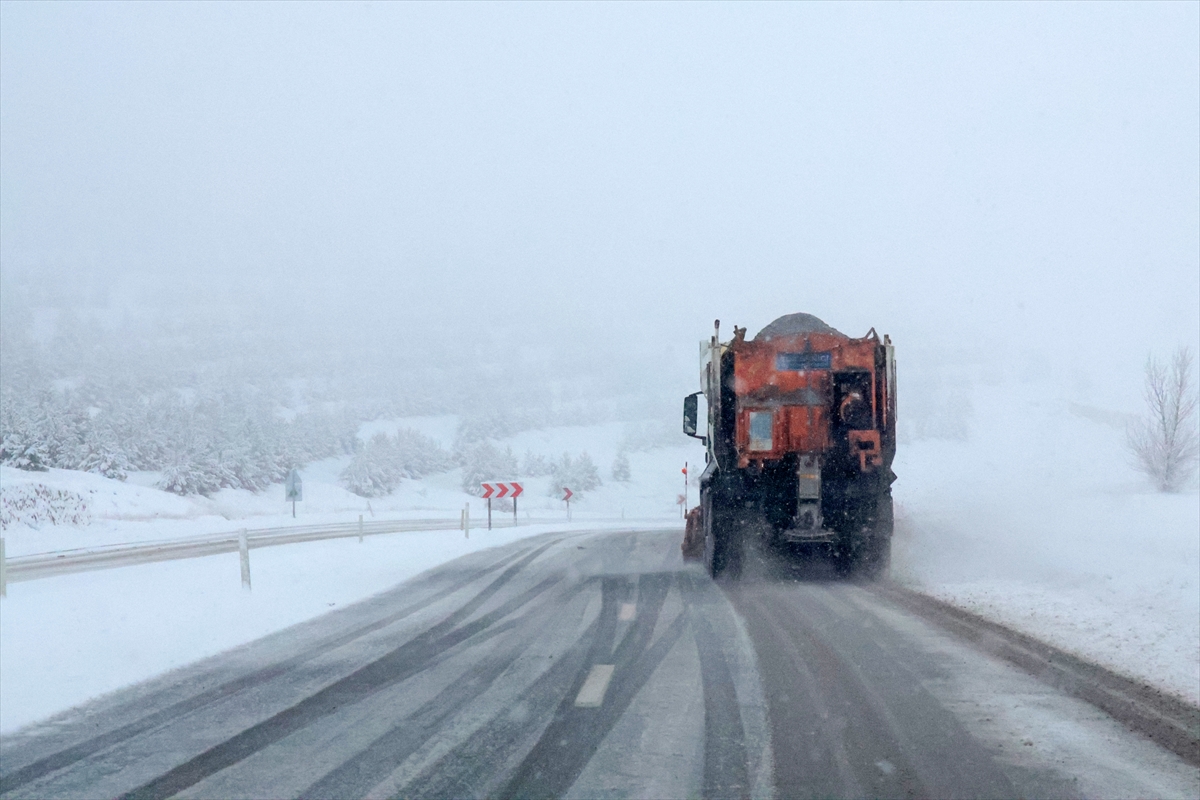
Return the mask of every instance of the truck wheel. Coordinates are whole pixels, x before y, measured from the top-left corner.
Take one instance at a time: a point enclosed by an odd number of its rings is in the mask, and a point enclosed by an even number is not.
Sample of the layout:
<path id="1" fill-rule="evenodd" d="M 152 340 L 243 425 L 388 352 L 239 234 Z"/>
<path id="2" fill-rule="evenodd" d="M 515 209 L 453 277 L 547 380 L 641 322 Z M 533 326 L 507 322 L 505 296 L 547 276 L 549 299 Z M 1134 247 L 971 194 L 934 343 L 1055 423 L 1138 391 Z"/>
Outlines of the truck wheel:
<path id="1" fill-rule="evenodd" d="M 892 537 L 894 524 L 892 495 L 890 488 L 878 495 L 874 513 L 866 532 L 866 537 L 856 559 L 855 570 L 866 578 L 879 578 L 886 574 L 890 566 Z"/>
<path id="2" fill-rule="evenodd" d="M 854 573 L 860 551 L 856 544 L 853 534 L 843 533 L 838 534 L 832 548 L 832 559 L 834 569 L 837 575 L 844 577 Z"/>
<path id="3" fill-rule="evenodd" d="M 884 574 L 889 566 L 893 520 L 891 491 L 887 488 L 872 495 L 860 496 L 846 511 L 840 523 L 833 551 L 834 567 L 838 574 L 844 576 L 855 575 L 874 579 Z"/>
<path id="4" fill-rule="evenodd" d="M 702 506 L 696 506 L 686 514 L 685 536 L 681 548 L 683 561 L 703 560 L 704 556 L 704 540 L 705 536 L 704 529 Z"/>
<path id="5" fill-rule="evenodd" d="M 705 533 L 704 548 L 704 560 L 707 571 L 715 579 L 723 577 L 736 578 L 740 576 L 742 564 L 742 527 L 739 523 L 736 513 L 719 500 L 714 500 L 710 491 L 702 501 Z"/>

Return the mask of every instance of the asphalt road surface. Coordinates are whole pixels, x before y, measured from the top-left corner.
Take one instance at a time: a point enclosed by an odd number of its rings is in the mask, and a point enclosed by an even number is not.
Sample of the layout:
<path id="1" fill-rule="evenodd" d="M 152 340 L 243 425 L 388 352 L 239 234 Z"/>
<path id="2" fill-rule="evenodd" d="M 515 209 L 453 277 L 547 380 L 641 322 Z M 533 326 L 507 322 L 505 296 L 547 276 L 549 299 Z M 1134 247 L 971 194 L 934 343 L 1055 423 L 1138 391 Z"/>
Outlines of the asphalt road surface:
<path id="1" fill-rule="evenodd" d="M 271 797 L 568 797 L 572 798 L 813 797 L 1200 797 L 1200 771 L 1099 711 L 907 612 L 870 585 L 837 580 L 822 561 L 799 562 L 753 548 L 743 581 L 720 586 L 679 556 L 680 531 L 552 534 L 464 557 L 377 597 L 116 694 L 4 739 L 0 753 L 0 793 L 5 797 Z"/>

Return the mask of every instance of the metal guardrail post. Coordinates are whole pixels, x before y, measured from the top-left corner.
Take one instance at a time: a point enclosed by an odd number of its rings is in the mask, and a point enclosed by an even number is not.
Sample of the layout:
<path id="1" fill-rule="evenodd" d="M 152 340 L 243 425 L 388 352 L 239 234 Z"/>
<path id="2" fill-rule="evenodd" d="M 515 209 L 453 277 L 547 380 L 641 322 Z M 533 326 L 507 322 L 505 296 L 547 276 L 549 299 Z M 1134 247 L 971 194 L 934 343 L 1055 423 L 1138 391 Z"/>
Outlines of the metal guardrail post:
<path id="1" fill-rule="evenodd" d="M 5 544 L 3 537 L 0 537 L 0 597 L 6 597 L 7 593 L 7 574 Z"/>
<path id="2" fill-rule="evenodd" d="M 363 541 L 363 516 L 361 513 L 358 517 L 358 542 L 361 544 Z"/>
<path id="3" fill-rule="evenodd" d="M 238 542 L 241 570 L 241 576 L 242 588 L 246 591 L 251 591 L 251 583 L 249 559 L 247 533 L 246 529 L 242 529 L 239 533 L 238 538 Z"/>

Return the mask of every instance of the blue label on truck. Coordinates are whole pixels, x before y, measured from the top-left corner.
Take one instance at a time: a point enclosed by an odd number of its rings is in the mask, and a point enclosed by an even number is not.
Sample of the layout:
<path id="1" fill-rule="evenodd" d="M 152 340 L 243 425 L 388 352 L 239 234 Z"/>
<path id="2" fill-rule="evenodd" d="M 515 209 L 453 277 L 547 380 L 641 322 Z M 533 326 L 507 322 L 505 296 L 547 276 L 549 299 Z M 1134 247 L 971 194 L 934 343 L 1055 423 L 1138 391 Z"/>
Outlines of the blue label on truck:
<path id="1" fill-rule="evenodd" d="M 793 371 L 816 370 L 820 369 L 827 370 L 831 368 L 831 351 L 823 352 L 785 353 L 777 353 L 775 368 L 780 371 Z"/>

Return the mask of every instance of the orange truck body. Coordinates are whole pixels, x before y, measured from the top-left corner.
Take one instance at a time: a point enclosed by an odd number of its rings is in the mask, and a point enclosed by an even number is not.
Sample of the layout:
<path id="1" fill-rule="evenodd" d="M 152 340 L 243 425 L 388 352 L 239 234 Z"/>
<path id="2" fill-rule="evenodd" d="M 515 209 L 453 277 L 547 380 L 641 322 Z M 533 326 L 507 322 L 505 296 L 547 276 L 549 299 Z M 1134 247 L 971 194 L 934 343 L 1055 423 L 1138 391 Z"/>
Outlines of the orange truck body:
<path id="1" fill-rule="evenodd" d="M 834 445 L 832 430 L 840 410 L 833 379 L 837 373 L 862 373 L 867 384 L 863 399 L 877 425 L 869 429 L 847 431 L 850 444 L 864 472 L 882 465 L 880 432 L 890 429 L 894 410 L 887 404 L 886 375 L 877 374 L 878 351 L 881 344 L 877 338 L 850 339 L 839 334 L 813 333 L 782 337 L 766 341 L 744 341 L 735 343 L 734 392 L 738 400 L 736 431 L 739 468 L 747 468 L 753 463 L 777 460 L 789 453 L 824 453 Z M 751 448 L 750 421 L 752 412 L 771 412 L 771 448 L 765 449 Z M 779 369 L 794 364 L 810 366 L 828 352 L 830 365 L 806 369 Z"/>
<path id="2" fill-rule="evenodd" d="M 878 572 L 889 558 L 892 520 L 891 485 L 895 477 L 891 470 L 896 447 L 896 370 L 892 342 L 872 329 L 860 339 L 846 336 L 809 314 L 791 314 L 774 321 L 749 341 L 740 327 L 729 342 L 720 342 L 719 328 L 706 345 L 701 390 L 684 401 L 684 433 L 706 441 L 706 467 L 701 479 L 701 505 L 688 518 L 685 555 L 702 554 L 713 575 L 738 562 L 745 533 L 760 530 L 771 543 L 829 546 L 841 564 Z M 697 396 L 706 397 L 707 431 L 701 436 Z"/>

